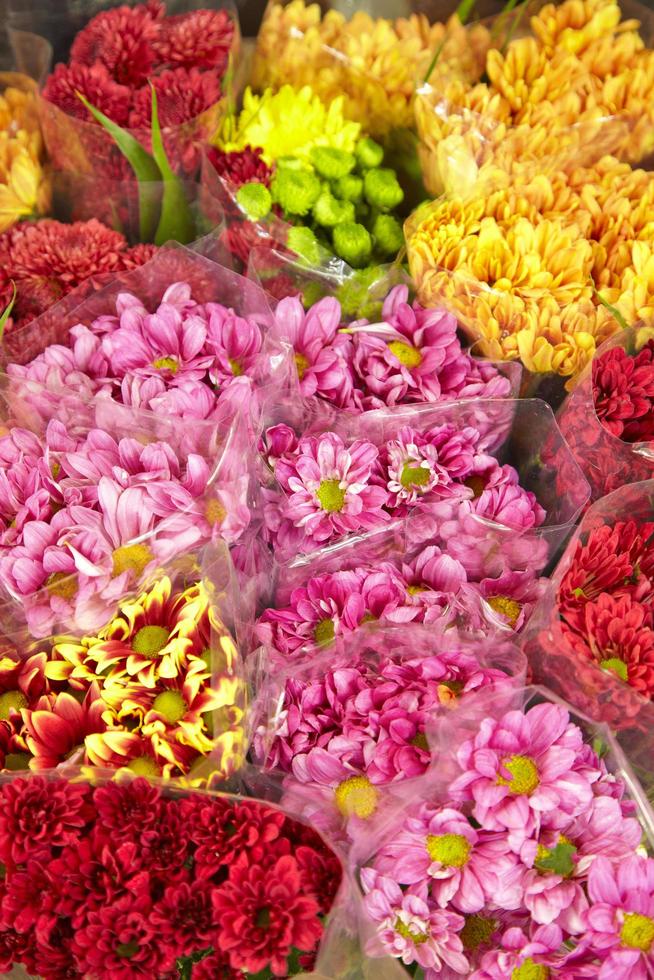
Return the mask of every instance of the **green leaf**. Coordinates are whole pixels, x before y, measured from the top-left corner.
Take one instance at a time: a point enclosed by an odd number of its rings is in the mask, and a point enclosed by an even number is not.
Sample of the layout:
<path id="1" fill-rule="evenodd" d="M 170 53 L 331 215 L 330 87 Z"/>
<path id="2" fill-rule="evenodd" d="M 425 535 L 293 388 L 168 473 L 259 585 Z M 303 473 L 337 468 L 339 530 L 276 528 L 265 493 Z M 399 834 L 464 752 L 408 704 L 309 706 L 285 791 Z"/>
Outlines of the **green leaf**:
<path id="1" fill-rule="evenodd" d="M 606 300 L 602 296 L 593 283 L 593 290 L 594 294 L 599 301 L 613 316 L 620 325 L 622 329 L 627 329 L 628 325 L 620 312 Z"/>
<path id="2" fill-rule="evenodd" d="M 13 293 L 10 301 L 0 317 L 0 342 L 2 339 L 6 323 L 12 312 L 16 299 L 17 291 L 15 282 L 12 280 Z"/>
<path id="3" fill-rule="evenodd" d="M 159 216 L 158 185 L 162 179 L 162 174 L 155 160 L 132 135 L 110 119 L 88 101 L 82 93 L 76 92 L 77 96 L 87 109 L 112 138 L 131 166 L 138 181 L 139 210 L 139 234 L 141 241 L 147 242 L 152 240 Z"/>
<path id="4" fill-rule="evenodd" d="M 193 240 L 195 233 L 194 223 L 182 182 L 171 168 L 165 151 L 159 122 L 156 90 L 150 82 L 152 101 L 152 115 L 151 130 L 153 155 L 163 180 L 163 191 L 160 220 L 155 234 L 154 241 L 156 245 L 161 245 L 170 239 L 185 244 Z"/>
<path id="5" fill-rule="evenodd" d="M 572 873 L 574 869 L 574 863 L 572 859 L 577 849 L 574 845 L 560 841 L 553 850 L 551 850 L 547 856 L 535 861 L 535 867 L 541 871 L 550 871 L 562 877 L 566 877 Z"/>
<path id="6" fill-rule="evenodd" d="M 514 34 L 518 27 L 529 4 L 529 0 L 526 0 L 519 9 L 513 21 L 502 46 L 501 53 L 504 54 Z M 506 7 L 507 12 L 513 9 L 514 4 L 512 0 L 508 0 Z"/>
<path id="7" fill-rule="evenodd" d="M 456 13 L 462 25 L 465 25 L 469 19 L 471 14 L 474 9 L 477 0 L 461 0 L 457 8 Z"/>

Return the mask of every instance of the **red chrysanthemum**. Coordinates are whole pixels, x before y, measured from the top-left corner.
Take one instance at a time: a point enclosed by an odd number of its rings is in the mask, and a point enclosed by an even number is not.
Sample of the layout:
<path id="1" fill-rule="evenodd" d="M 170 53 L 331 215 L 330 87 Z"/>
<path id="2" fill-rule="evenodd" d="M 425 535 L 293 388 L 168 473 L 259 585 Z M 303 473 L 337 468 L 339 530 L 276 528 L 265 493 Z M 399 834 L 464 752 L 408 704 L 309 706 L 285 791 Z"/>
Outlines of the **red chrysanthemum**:
<path id="1" fill-rule="evenodd" d="M 30 707 L 43 695 L 49 691 L 49 685 L 45 673 L 45 666 L 47 658 L 45 653 L 37 653 L 25 660 L 14 660 L 5 656 L 0 662 L 0 719 L 7 720 L 14 714 L 19 716 L 22 709 Z"/>
<path id="2" fill-rule="evenodd" d="M 0 721 L 0 768 L 10 771 L 28 770 L 31 756 L 28 750 L 21 733 L 22 727 L 22 720 L 19 715 L 12 714 L 11 721 Z"/>
<path id="3" fill-rule="evenodd" d="M 235 854 L 258 845 L 266 845 L 278 839 L 285 819 L 283 813 L 255 803 L 241 802 L 236 804 L 220 799 L 207 800 L 190 798 L 181 802 L 181 808 L 190 830 L 191 839 L 197 849 L 195 855 L 196 874 L 202 878 L 210 877 L 223 865 L 229 863 Z"/>
<path id="4" fill-rule="evenodd" d="M 175 883 L 188 878 L 188 873 L 185 867 L 189 853 L 190 834 L 191 830 L 178 803 L 173 801 L 162 801 L 164 805 L 160 812 L 156 824 L 142 832 L 140 841 L 143 864 L 151 874 L 165 876 L 168 882 Z"/>
<path id="5" fill-rule="evenodd" d="M 107 726 L 102 717 L 107 707 L 100 697 L 99 687 L 94 682 L 81 702 L 68 692 L 46 695 L 39 699 L 33 710 L 23 709 L 24 734 L 27 747 L 34 757 L 30 763 L 30 768 L 38 771 L 54 768 L 72 755 L 76 748 L 82 749 L 86 737 L 92 733 L 105 731 Z"/>
<path id="6" fill-rule="evenodd" d="M 122 266 L 125 270 L 129 270 L 140 267 L 154 257 L 158 251 L 158 246 L 153 244 L 141 243 L 128 249 L 123 253 L 121 259 Z"/>
<path id="7" fill-rule="evenodd" d="M 158 118 L 162 129 L 175 127 L 194 119 L 221 99 L 221 82 L 213 72 L 202 71 L 196 68 L 179 67 L 162 72 L 152 82 L 157 95 Z M 132 109 L 129 116 L 129 124 L 132 129 L 149 130 L 151 125 L 151 89 L 148 84 L 134 93 Z"/>
<path id="8" fill-rule="evenodd" d="M 44 98 L 70 116 L 89 122 L 93 122 L 93 117 L 78 97 L 78 92 L 85 96 L 89 103 L 120 125 L 124 125 L 127 121 L 130 107 L 130 89 L 114 80 L 104 65 L 100 63 L 89 65 L 74 63 L 70 65 L 59 64 L 48 78 L 43 89 Z"/>
<path id="9" fill-rule="evenodd" d="M 157 930 L 164 944 L 176 950 L 178 957 L 212 945 L 211 939 L 215 931 L 213 920 L 212 887 L 207 881 L 196 881 L 191 884 L 185 883 L 167 888 L 160 902 L 153 909 L 149 920 Z"/>
<path id="10" fill-rule="evenodd" d="M 175 961 L 175 953 L 161 943 L 161 938 L 149 920 L 150 909 L 141 902 L 136 902 L 132 895 L 126 895 L 110 905 L 91 912 L 86 926 L 76 932 L 73 942 L 73 947 L 81 974 L 112 980 L 130 980 L 140 977 L 151 979 L 163 974 L 172 967 Z"/>
<path id="11" fill-rule="evenodd" d="M 153 45 L 160 61 L 188 67 L 214 68 L 222 75 L 227 66 L 229 51 L 234 37 L 235 29 L 234 21 L 225 10 L 205 10 L 201 9 L 175 16 L 166 17 L 162 24 Z"/>
<path id="12" fill-rule="evenodd" d="M 137 86 L 146 81 L 155 61 L 155 52 L 152 45 L 158 34 L 161 19 L 165 12 L 161 4 L 152 5 L 122 6 L 101 12 L 93 18 L 83 30 L 78 33 L 71 48 L 70 61 L 89 66 L 101 62 L 117 82 L 130 86 Z"/>
<path id="13" fill-rule="evenodd" d="M 47 862 L 31 858 L 24 869 L 15 870 L 11 877 L 11 881 L 2 898 L 1 911 L 2 925 L 23 933 L 32 929 L 39 918 L 48 912 L 52 913 L 52 897 L 49 890 L 49 882 L 47 874 Z"/>
<path id="14" fill-rule="evenodd" d="M 231 966 L 254 974 L 269 966 L 274 976 L 286 976 L 288 956 L 293 948 L 303 952 L 310 952 L 320 939 L 323 928 L 319 919 L 320 907 L 313 897 L 303 894 L 302 879 L 297 863 L 291 855 L 281 857 L 272 866 L 264 868 L 258 863 L 250 865 L 246 854 L 242 854 L 230 865 L 229 880 L 213 892 L 213 900 L 218 948 L 229 953 Z"/>
<path id="15" fill-rule="evenodd" d="M 5 276 L 14 280 L 43 278 L 49 282 L 58 280 L 66 292 L 94 274 L 104 272 L 114 272 L 122 269 L 122 257 L 127 248 L 125 237 L 94 219 L 69 225 L 50 219 L 45 219 L 34 223 L 22 222 L 0 236 L 0 265 Z"/>
<path id="16" fill-rule="evenodd" d="M 231 967 L 228 954 L 216 950 L 208 956 L 192 966 L 192 980 L 246 980 L 246 975 L 240 970 L 235 969 Z"/>
<path id="17" fill-rule="evenodd" d="M 234 188 L 238 188 L 247 183 L 256 182 L 269 186 L 273 175 L 273 168 L 269 167 L 262 158 L 262 148 L 246 146 L 243 150 L 230 152 L 222 151 L 214 147 L 209 147 L 207 151 L 208 158 L 219 175 Z"/>
<path id="18" fill-rule="evenodd" d="M 24 863 L 29 857 L 50 849 L 67 845 L 77 840 L 92 812 L 89 802 L 89 790 L 87 786 L 73 784 L 61 779 L 48 780 L 34 776 L 29 778 L 18 778 L 0 787 L 0 860 L 4 863 Z"/>
<path id="19" fill-rule="evenodd" d="M 342 877 L 342 869 L 339 861 L 335 854 L 323 846 L 316 848 L 302 844 L 293 851 L 294 855 L 301 874 L 304 892 L 314 897 L 319 904 L 321 912 L 326 913 L 330 910 L 340 886 Z"/>
<path id="20" fill-rule="evenodd" d="M 156 826 L 162 813 L 164 806 L 159 789 L 149 783 L 147 779 L 140 777 L 125 783 L 110 782 L 95 790 L 94 803 L 97 810 L 99 828 L 108 841 L 138 840 L 143 832 Z"/>
<path id="21" fill-rule="evenodd" d="M 47 980 L 79 980 L 80 975 L 71 946 L 73 931 L 70 923 L 55 916 L 47 916 L 41 920 L 36 931 L 36 943 L 33 956 L 33 965 L 29 971 Z"/>
<path id="22" fill-rule="evenodd" d="M 229 223 L 222 236 L 225 246 L 231 255 L 238 259 L 246 267 L 252 250 L 269 241 L 269 237 L 261 227 L 255 223 L 237 218 Z"/>
<path id="23" fill-rule="evenodd" d="M 654 634 L 651 609 L 627 596 L 616 598 L 608 594 L 603 594 L 595 601 L 585 605 L 585 632 L 589 648 L 593 657 L 603 669 L 610 671 L 648 697 L 654 693 Z"/>
<path id="24" fill-rule="evenodd" d="M 33 955 L 34 947 L 34 939 L 33 934 L 29 933 L 22 934 L 13 929 L 3 927 L 0 931 L 0 972 L 4 975 L 10 974 L 14 964 L 24 962 Z"/>
<path id="25" fill-rule="evenodd" d="M 620 347 L 609 349 L 593 361 L 593 391 L 596 413 L 604 428 L 625 441 L 631 442 L 644 441 L 654 438 L 654 416 L 652 400 L 654 396 L 654 366 L 652 362 L 653 345 L 650 341 L 637 356 L 631 356 Z"/>
<path id="26" fill-rule="evenodd" d="M 119 843 L 107 844 L 100 818 L 91 836 L 63 849 L 59 857 L 52 861 L 48 869 L 53 895 L 53 907 L 58 916 L 70 918 L 75 928 L 82 927 L 91 911 L 116 900 L 124 890 L 127 880 L 139 872 L 140 865 L 136 845 Z"/>

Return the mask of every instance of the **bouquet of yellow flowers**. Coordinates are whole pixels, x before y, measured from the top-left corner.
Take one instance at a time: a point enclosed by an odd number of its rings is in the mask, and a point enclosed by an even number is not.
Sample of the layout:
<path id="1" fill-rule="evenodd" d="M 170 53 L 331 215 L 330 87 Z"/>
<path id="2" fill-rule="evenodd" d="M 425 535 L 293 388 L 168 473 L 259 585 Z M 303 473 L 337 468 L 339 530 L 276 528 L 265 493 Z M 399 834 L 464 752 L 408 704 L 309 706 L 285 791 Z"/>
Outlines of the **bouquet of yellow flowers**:
<path id="1" fill-rule="evenodd" d="M 0 232 L 4 231 L 23 218 L 46 213 L 50 203 L 50 184 L 43 165 L 43 147 L 37 112 L 37 88 L 35 83 L 26 76 L 16 73 L 0 73 Z"/>

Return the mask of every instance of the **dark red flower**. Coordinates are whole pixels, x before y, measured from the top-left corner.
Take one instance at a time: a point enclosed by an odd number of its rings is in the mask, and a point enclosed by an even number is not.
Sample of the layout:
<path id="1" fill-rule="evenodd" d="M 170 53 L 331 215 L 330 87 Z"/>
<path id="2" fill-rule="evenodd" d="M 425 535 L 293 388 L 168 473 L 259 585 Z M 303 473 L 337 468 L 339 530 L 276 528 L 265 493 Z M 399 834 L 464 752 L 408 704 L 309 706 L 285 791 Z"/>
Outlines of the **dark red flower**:
<path id="1" fill-rule="evenodd" d="M 262 148 L 246 146 L 243 150 L 228 152 L 222 151 L 212 146 L 207 149 L 207 156 L 219 175 L 234 188 L 238 188 L 247 183 L 256 182 L 269 186 L 273 175 L 273 168 L 269 167 L 262 158 Z"/>
<path id="2" fill-rule="evenodd" d="M 197 848 L 195 855 L 196 873 L 201 878 L 209 878 L 223 865 L 228 863 L 235 854 L 259 844 L 268 844 L 278 838 L 285 819 L 282 813 L 257 803 L 244 802 L 236 804 L 222 799 L 202 800 L 182 800 L 181 808 L 189 828 L 191 839 Z"/>
<path id="3" fill-rule="evenodd" d="M 29 859 L 25 868 L 13 872 L 2 897 L 1 910 L 2 925 L 24 934 L 33 928 L 38 918 L 46 911 L 52 911 L 54 899 L 50 892 L 47 871 L 47 862 L 36 859 Z"/>
<path id="4" fill-rule="evenodd" d="M 213 922 L 212 887 L 207 881 L 196 881 L 191 884 L 185 883 L 167 888 L 161 901 L 153 908 L 150 921 L 159 934 L 164 944 L 176 950 L 178 956 L 212 945 L 211 938 L 216 929 Z"/>
<path id="5" fill-rule="evenodd" d="M 102 63 L 117 82 L 130 86 L 141 86 L 151 72 L 155 59 L 155 53 L 151 43 L 156 39 L 165 10 L 162 5 L 139 5 L 134 7 L 122 6 L 98 13 L 76 37 L 71 48 L 70 61 L 90 66 L 98 62 Z"/>
<path id="6" fill-rule="evenodd" d="M 185 867 L 189 853 L 189 837 L 191 830 L 178 803 L 172 800 L 164 801 L 155 824 L 142 831 L 140 840 L 143 865 L 151 874 L 165 877 L 169 883 L 177 882 L 189 876 Z"/>
<path id="7" fill-rule="evenodd" d="M 225 10 L 205 10 L 201 9 L 175 16 L 166 17 L 162 23 L 154 44 L 159 61 L 187 67 L 216 68 L 221 75 L 227 67 L 229 51 L 234 37 L 235 29 L 234 21 Z"/>
<path id="8" fill-rule="evenodd" d="M 16 280 L 42 278 L 48 282 L 57 281 L 61 283 L 62 292 L 66 292 L 94 274 L 101 272 L 113 272 L 122 269 L 122 257 L 127 248 L 127 242 L 123 236 L 94 219 L 67 225 L 51 219 L 45 219 L 37 222 L 22 222 L 0 236 L 0 263 L 5 277 Z"/>
<path id="9" fill-rule="evenodd" d="M 130 89 L 114 80 L 104 65 L 98 62 L 92 65 L 76 63 L 69 65 L 59 64 L 48 77 L 43 90 L 44 98 L 70 116 L 89 122 L 94 122 L 93 117 L 78 97 L 77 92 L 85 96 L 89 103 L 101 111 L 116 123 L 123 125 L 127 122 L 130 106 Z"/>
<path id="10" fill-rule="evenodd" d="M 59 916 L 69 917 L 76 929 L 84 923 L 90 911 L 117 899 L 127 886 L 128 882 L 139 874 L 140 868 L 138 849 L 134 844 L 107 844 L 104 828 L 98 823 L 90 836 L 63 850 L 60 856 L 53 861 L 48 868 L 55 910 Z"/>
<path id="11" fill-rule="evenodd" d="M 302 879 L 297 863 L 291 855 L 282 857 L 270 867 L 265 869 L 257 864 L 250 865 L 246 854 L 242 854 L 230 865 L 229 880 L 212 892 L 218 948 L 229 953 L 231 966 L 252 973 L 256 973 L 269 966 L 275 976 L 286 976 L 288 957 L 293 947 L 304 952 L 312 951 L 320 938 L 323 929 L 319 919 L 320 907 L 314 898 L 303 894 Z"/>
<path id="12" fill-rule="evenodd" d="M 303 889 L 305 893 L 314 897 L 318 903 L 322 912 L 327 913 L 331 908 L 341 883 L 342 877 L 342 870 L 340 862 L 334 853 L 330 851 L 323 845 L 319 848 L 303 845 L 296 848 L 293 852 L 302 877 Z"/>
<path id="13" fill-rule="evenodd" d="M 257 224 L 237 217 L 229 223 L 223 234 L 223 240 L 228 251 L 246 267 L 250 254 L 253 249 L 261 246 L 264 242 L 269 241 L 269 235 Z"/>
<path id="14" fill-rule="evenodd" d="M 38 771 L 52 769 L 71 756 L 74 750 L 84 746 L 85 738 L 91 734 L 105 731 L 107 726 L 102 716 L 107 707 L 100 696 L 99 685 L 92 683 L 81 702 L 69 692 L 52 693 L 41 697 L 32 708 L 25 708 L 22 712 L 25 742 L 33 757 L 31 768 Z"/>
<path id="15" fill-rule="evenodd" d="M 164 806 L 159 789 L 148 782 L 145 778 L 139 777 L 127 783 L 118 783 L 111 781 L 95 790 L 94 802 L 98 815 L 98 827 L 105 839 L 116 843 L 123 840 L 138 840 L 143 831 L 155 827 L 163 813 Z"/>
<path id="16" fill-rule="evenodd" d="M 162 72 L 152 80 L 157 96 L 158 119 L 162 128 L 175 127 L 192 120 L 219 101 L 221 96 L 221 88 L 220 81 L 214 73 L 192 68 L 179 67 Z M 151 89 L 148 84 L 134 93 L 133 106 L 129 116 L 129 124 L 132 129 L 141 129 L 149 131 L 151 123 Z"/>
<path id="17" fill-rule="evenodd" d="M 192 970 L 192 980 L 246 980 L 246 975 L 240 970 L 232 968 L 230 964 L 229 955 L 218 950 L 193 965 Z"/>
<path id="18" fill-rule="evenodd" d="M 651 341 L 638 355 L 632 356 L 620 347 L 611 348 L 594 359 L 592 375 L 593 393 L 596 413 L 602 425 L 614 435 L 628 442 L 645 441 L 654 438 L 654 416 L 652 400 L 654 396 L 654 368 Z"/>
<path id="19" fill-rule="evenodd" d="M 591 654 L 603 669 L 610 671 L 649 698 L 654 694 L 654 632 L 651 628 L 651 610 L 628 596 L 616 597 L 604 593 L 595 601 L 585 605 L 585 634 Z"/>
<path id="20" fill-rule="evenodd" d="M 152 244 L 140 243 L 126 250 L 122 255 L 121 261 L 124 269 L 129 270 L 139 267 L 152 259 L 158 251 L 158 246 Z"/>
<path id="21" fill-rule="evenodd" d="M 10 974 L 14 964 L 24 962 L 34 952 L 34 937 L 32 933 L 19 933 L 10 928 L 3 928 L 0 932 L 0 972 L 4 975 Z"/>
<path id="22" fill-rule="evenodd" d="M 38 856 L 42 851 L 65 846 L 77 840 L 92 812 L 89 802 L 89 788 L 84 785 L 73 784 L 61 779 L 46 780 L 42 777 L 33 776 L 28 778 L 18 778 L 0 787 L 0 860 L 4 863 L 22 864 L 31 856 Z"/>
<path id="23" fill-rule="evenodd" d="M 19 715 L 12 715 L 11 721 L 0 721 L 0 768 L 11 771 L 27 770 L 31 759 L 31 755 L 20 733 L 22 728 L 22 721 Z"/>
<path id="24" fill-rule="evenodd" d="M 73 941 L 73 948 L 80 969 L 80 973 L 109 980 L 129 980 L 140 977 L 152 980 L 172 967 L 176 958 L 174 952 L 161 943 L 161 938 L 149 921 L 150 909 L 142 903 L 137 903 L 132 895 L 124 896 L 111 905 L 90 912 L 86 926 L 76 931 Z"/>

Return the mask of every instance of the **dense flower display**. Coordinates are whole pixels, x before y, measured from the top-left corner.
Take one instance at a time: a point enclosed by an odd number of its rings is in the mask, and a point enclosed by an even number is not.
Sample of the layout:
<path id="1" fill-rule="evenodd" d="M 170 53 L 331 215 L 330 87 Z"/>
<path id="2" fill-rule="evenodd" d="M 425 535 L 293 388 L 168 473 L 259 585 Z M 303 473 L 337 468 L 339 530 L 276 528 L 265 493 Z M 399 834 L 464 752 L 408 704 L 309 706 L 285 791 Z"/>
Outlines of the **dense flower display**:
<path id="1" fill-rule="evenodd" d="M 168 16 L 162 0 L 150 0 L 142 5 L 120 6 L 98 13 L 74 39 L 68 64 L 58 64 L 46 81 L 42 96 L 52 108 L 44 113 L 44 131 L 49 151 L 60 169 L 88 172 L 90 168 L 109 180 L 118 181 L 130 178 L 130 166 L 82 102 L 80 94 L 112 121 L 130 130 L 150 149 L 151 86 L 156 90 L 159 118 L 167 150 L 176 168 L 191 174 L 198 166 L 198 146 L 216 126 L 226 73 L 237 30 L 233 17 L 223 9 L 199 9 Z M 73 121 L 78 119 L 83 126 L 74 126 Z"/>
<path id="2" fill-rule="evenodd" d="M 30 79 L 16 74 L 0 73 L 0 232 L 4 232 L 19 220 L 46 213 L 50 204 L 50 183 L 44 168 L 42 140 L 38 123 L 36 86 Z"/>
<path id="3" fill-rule="evenodd" d="M 2 970 L 7 972 L 15 963 L 42 977 L 186 977 L 246 977 L 270 968 L 276 976 L 287 976 L 291 959 L 311 963 L 323 931 L 323 918 L 334 903 L 342 875 L 340 863 L 315 832 L 261 802 L 197 794 L 167 796 L 141 777 L 125 783 L 90 784 L 73 780 L 35 776 L 14 778 L 0 786 L 0 854 L 7 870 L 2 886 Z"/>
<path id="4" fill-rule="evenodd" d="M 138 267 L 148 261 L 156 251 L 155 246 L 141 245 L 130 247 L 122 234 L 107 227 L 95 219 L 68 225 L 51 219 L 44 219 L 34 222 L 22 222 L 0 236 L 0 303 L 4 308 L 11 301 L 14 285 L 16 289 L 16 299 L 5 327 L 6 331 L 15 330 L 35 319 L 55 303 L 88 280 L 107 281 L 107 276 Z"/>
<path id="5" fill-rule="evenodd" d="M 209 603 L 208 595 L 200 582 L 183 589 L 174 588 L 170 578 L 164 577 L 150 590 L 119 606 L 116 615 L 94 635 L 60 636 L 22 650 L 9 648 L 0 663 L 0 737 L 2 756 L 0 768 L 45 770 L 65 765 L 87 764 L 110 768 L 125 768 L 142 775 L 165 776 L 188 774 L 199 761 L 211 754 L 217 770 L 227 773 L 237 767 L 242 750 L 243 692 L 236 647 Z"/>
<path id="6" fill-rule="evenodd" d="M 325 105 L 308 85 L 296 91 L 287 84 L 275 94 L 268 88 L 260 98 L 247 89 L 244 95 L 243 108 L 237 119 L 227 118 L 218 139 L 218 149 L 210 151 L 209 158 L 220 177 L 226 207 L 242 225 L 236 238 L 233 224 L 227 231 L 227 240 L 238 258 L 245 262 L 249 243 L 267 234 L 308 258 L 318 256 L 320 244 L 356 269 L 396 257 L 404 242 L 397 211 L 405 196 L 394 169 L 384 165 L 384 148 L 369 137 L 362 137 L 359 125 L 342 118 L 342 96 Z M 281 226 L 277 218 L 283 218 L 291 227 Z"/>
<path id="7" fill-rule="evenodd" d="M 649 975 L 654 927 L 654 862 L 641 853 L 642 829 L 624 779 L 612 774 L 563 706 L 543 703 L 495 717 L 481 717 L 473 735 L 458 745 L 453 777 L 442 793 L 426 791 L 423 799 L 414 803 L 381 842 L 373 858 L 360 872 L 365 908 L 377 928 L 371 947 L 423 968 L 426 977 L 473 977 L 477 980 L 530 980 L 543 977 L 608 976 L 643 978 Z"/>
<path id="8" fill-rule="evenodd" d="M 425 77 L 435 52 L 440 51 L 440 63 L 452 64 L 471 77 L 477 77 L 491 40 L 486 27 L 477 24 L 467 33 L 456 14 L 446 24 L 429 22 L 424 15 L 413 15 L 393 21 L 358 10 L 349 21 L 339 10 L 329 10 L 323 17 L 320 5 L 299 0 L 283 3 L 275 1 L 268 6 L 258 37 L 252 79 L 253 86 L 259 90 L 270 87 L 276 90 L 287 83 L 298 88 L 309 83 L 326 102 L 338 96 L 344 96 L 346 117 L 361 123 L 373 137 L 384 137 L 393 129 L 413 126 L 413 96 L 416 82 Z"/>

